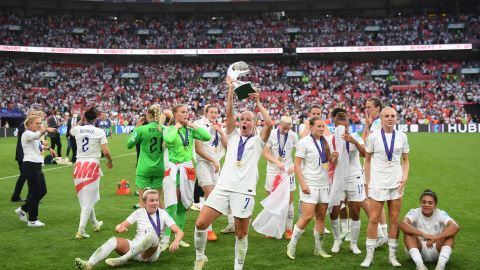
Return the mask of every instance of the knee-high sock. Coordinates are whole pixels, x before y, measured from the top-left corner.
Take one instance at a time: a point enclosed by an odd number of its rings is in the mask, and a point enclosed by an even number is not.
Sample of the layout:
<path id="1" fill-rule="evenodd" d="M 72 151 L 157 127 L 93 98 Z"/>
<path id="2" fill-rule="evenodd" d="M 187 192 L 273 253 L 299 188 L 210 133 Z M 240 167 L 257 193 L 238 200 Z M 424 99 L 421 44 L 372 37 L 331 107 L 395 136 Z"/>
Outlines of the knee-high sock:
<path id="1" fill-rule="evenodd" d="M 233 226 L 235 226 L 234 217 L 230 212 L 227 216 L 228 221 L 228 225 Z"/>
<path id="2" fill-rule="evenodd" d="M 187 211 L 183 204 L 180 202 L 177 206 L 176 218 L 175 221 L 178 227 L 183 231 L 184 231 L 184 229 L 186 221 L 186 211 Z"/>
<path id="3" fill-rule="evenodd" d="M 444 269 L 446 264 L 447 263 L 452 252 L 452 248 L 449 246 L 443 246 L 441 249 L 438 260 L 437 266 L 441 267 L 441 269 Z"/>
<path id="4" fill-rule="evenodd" d="M 85 231 L 85 227 L 87 223 L 90 218 L 91 213 L 92 209 L 82 208 L 81 211 L 80 218 L 79 227 L 78 231 L 82 233 L 86 232 Z"/>
<path id="5" fill-rule="evenodd" d="M 234 270 L 239 270 L 243 269 L 244 263 L 248 248 L 248 236 L 243 237 L 245 238 L 240 239 L 236 236 L 235 249 L 235 257 Z"/>
<path id="6" fill-rule="evenodd" d="M 360 220 L 356 221 L 352 220 L 351 223 L 351 243 L 352 243 L 356 244 L 358 241 L 361 225 L 361 221 Z"/>
<path id="7" fill-rule="evenodd" d="M 324 233 L 323 232 L 321 233 L 314 229 L 314 233 L 312 234 L 314 234 L 315 248 L 316 250 L 321 249 L 322 249 L 322 245 Z"/>
<path id="8" fill-rule="evenodd" d="M 418 248 L 412 248 L 408 251 L 410 256 L 415 263 L 417 267 L 424 265 L 424 263 L 419 250 Z"/>
<path id="9" fill-rule="evenodd" d="M 396 257 L 396 253 L 398 245 L 398 240 L 396 239 L 388 239 L 389 253 L 389 257 Z"/>
<path id="10" fill-rule="evenodd" d="M 175 220 L 176 215 L 177 211 L 177 204 L 173 204 L 175 205 L 171 205 L 164 210 L 170 215 L 171 218 Z M 171 232 L 170 228 L 167 228 L 165 232 L 165 236 L 170 238 Z"/>
<path id="11" fill-rule="evenodd" d="M 130 250 L 127 253 L 117 259 L 124 261 L 122 262 L 126 262 L 130 259 L 136 256 L 140 253 L 150 248 L 151 247 L 158 245 L 159 241 L 159 239 L 155 231 L 151 231 L 145 235 L 137 246 L 130 246 Z"/>
<path id="12" fill-rule="evenodd" d="M 95 211 L 96 210 L 92 209 L 90 215 L 90 220 L 91 224 L 95 226 L 96 224 L 97 226 L 97 221 Z"/>
<path id="13" fill-rule="evenodd" d="M 340 222 L 341 228 L 341 232 L 345 234 L 348 232 L 348 219 L 342 219 L 341 217 Z"/>
<path id="14" fill-rule="evenodd" d="M 340 224 L 339 219 L 331 219 L 331 226 L 333 233 L 334 239 L 338 241 L 341 241 L 340 230 L 341 225 Z"/>
<path id="15" fill-rule="evenodd" d="M 367 255 L 365 256 L 372 258 L 373 258 L 375 250 L 377 239 L 371 239 L 367 238 L 366 241 L 366 245 Z"/>
<path id="16" fill-rule="evenodd" d="M 297 227 L 297 225 L 295 225 L 293 230 L 292 237 L 289 243 L 291 245 L 292 245 L 296 246 L 299 239 L 304 232 L 305 231 Z"/>
<path id="17" fill-rule="evenodd" d="M 108 240 L 94 252 L 91 256 L 88 261 L 92 266 L 96 264 L 100 261 L 108 257 L 109 254 L 116 248 L 117 244 L 116 237 L 112 237 Z"/>
<path id="18" fill-rule="evenodd" d="M 194 243 L 196 251 L 196 259 L 199 260 L 203 259 L 204 257 L 205 252 L 205 248 L 207 240 L 208 231 L 206 230 L 201 230 L 195 227 L 194 238 Z"/>
<path id="19" fill-rule="evenodd" d="M 288 230 L 292 230 L 293 226 L 294 216 L 294 209 L 293 202 L 291 202 L 288 207 L 288 212 L 287 216 L 286 229 Z"/>

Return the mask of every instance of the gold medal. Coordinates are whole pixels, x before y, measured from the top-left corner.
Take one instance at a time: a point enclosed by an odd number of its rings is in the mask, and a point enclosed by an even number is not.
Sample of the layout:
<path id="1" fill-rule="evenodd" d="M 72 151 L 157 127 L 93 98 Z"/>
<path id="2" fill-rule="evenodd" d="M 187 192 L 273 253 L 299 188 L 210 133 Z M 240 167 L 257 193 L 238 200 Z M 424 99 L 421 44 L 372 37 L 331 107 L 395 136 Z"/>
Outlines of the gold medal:
<path id="1" fill-rule="evenodd" d="M 221 147 L 214 147 L 214 152 L 217 153 L 219 152 L 220 148 Z"/>
<path id="2" fill-rule="evenodd" d="M 241 164 L 241 161 L 236 161 L 236 167 L 239 168 L 240 168 Z"/>
<path id="3" fill-rule="evenodd" d="M 280 155 L 277 159 L 281 162 L 283 162 L 283 159 Z"/>
<path id="4" fill-rule="evenodd" d="M 322 162 L 322 167 L 326 170 L 328 170 L 329 163 L 327 162 L 323 163 Z"/>

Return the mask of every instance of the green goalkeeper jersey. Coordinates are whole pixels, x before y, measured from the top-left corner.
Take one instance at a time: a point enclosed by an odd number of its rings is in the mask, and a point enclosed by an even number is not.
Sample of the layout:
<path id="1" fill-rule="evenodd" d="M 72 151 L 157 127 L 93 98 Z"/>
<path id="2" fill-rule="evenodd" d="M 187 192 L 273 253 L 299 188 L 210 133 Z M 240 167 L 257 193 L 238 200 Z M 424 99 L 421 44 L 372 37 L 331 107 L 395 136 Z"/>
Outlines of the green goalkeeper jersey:
<path id="1" fill-rule="evenodd" d="M 127 143 L 128 150 L 129 149 L 138 144 L 140 145 L 140 153 L 136 173 L 137 175 L 148 176 L 154 176 L 163 177 L 165 169 L 164 163 L 163 132 L 158 130 L 158 122 L 152 122 L 145 125 L 140 126 L 134 129 Z"/>
<path id="2" fill-rule="evenodd" d="M 168 153 L 169 161 L 173 163 L 180 163 L 192 161 L 193 157 L 193 149 L 194 139 L 205 141 L 209 141 L 211 137 L 210 133 L 202 128 L 195 129 L 188 127 L 182 127 L 178 129 L 174 126 L 168 126 L 164 131 L 164 138 L 168 149 Z M 188 145 L 184 146 L 183 140 L 187 141 L 186 134 L 188 128 Z"/>

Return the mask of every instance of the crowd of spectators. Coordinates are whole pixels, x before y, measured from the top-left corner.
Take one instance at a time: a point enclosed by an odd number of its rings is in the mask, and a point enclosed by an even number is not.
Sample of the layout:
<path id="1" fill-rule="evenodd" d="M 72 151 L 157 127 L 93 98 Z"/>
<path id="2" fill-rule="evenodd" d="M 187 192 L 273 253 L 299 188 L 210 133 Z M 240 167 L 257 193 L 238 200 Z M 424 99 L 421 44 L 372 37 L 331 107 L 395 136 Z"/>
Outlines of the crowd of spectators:
<path id="1" fill-rule="evenodd" d="M 302 120 L 308 107 L 313 104 L 321 104 L 325 119 L 332 108 L 339 106 L 347 109 L 351 114 L 353 123 L 364 123 L 363 109 L 366 99 L 371 96 L 379 96 L 386 105 L 393 105 L 399 113 L 401 123 L 464 123 L 472 121 L 465 111 L 464 103 L 480 103 L 480 75 L 461 75 L 461 67 L 478 67 L 478 63 L 403 60 L 370 62 L 336 62 L 313 60 L 292 63 L 283 61 L 263 61 L 249 62 L 252 72 L 244 80 L 251 81 L 260 92 L 275 120 L 288 111 L 297 122 Z M 216 103 L 224 107 L 226 92 L 224 80 L 229 63 L 223 62 L 190 63 L 186 62 L 135 62 L 124 64 L 101 62 L 76 64 L 14 59 L 0 59 L 0 108 L 17 108 L 25 111 L 32 107 L 50 111 L 56 110 L 62 112 L 79 113 L 82 109 L 92 105 L 98 106 L 102 111 L 110 113 L 112 119 L 116 124 L 134 123 L 149 104 L 158 103 L 167 108 L 179 103 L 186 103 L 197 116 L 206 103 Z M 385 70 L 390 72 L 388 76 L 373 76 L 372 71 Z M 205 72 L 218 72 L 219 77 L 207 78 L 203 76 Z M 253 105 L 248 101 L 244 101 L 237 110 Z M 121 78 L 126 74 L 138 74 L 139 78 Z M 290 77 L 291 71 L 302 71 L 295 77 Z"/>
<path id="2" fill-rule="evenodd" d="M 46 15 L 29 16 L 4 12 L 0 17 L 0 43 L 4 45 L 14 45 L 75 48 L 141 49 L 224 48 L 283 47 L 348 46 L 432 44 L 441 44 L 471 42 L 478 42 L 480 38 L 480 15 L 423 16 L 395 17 L 369 19 L 355 18 L 351 19 L 328 16 L 323 17 L 294 15 L 290 16 L 277 16 L 261 14 L 209 16 L 187 17 L 180 18 L 155 16 L 144 16 L 140 19 L 116 17 L 112 16 Z M 209 34 L 209 30 L 222 29 L 215 34 Z"/>

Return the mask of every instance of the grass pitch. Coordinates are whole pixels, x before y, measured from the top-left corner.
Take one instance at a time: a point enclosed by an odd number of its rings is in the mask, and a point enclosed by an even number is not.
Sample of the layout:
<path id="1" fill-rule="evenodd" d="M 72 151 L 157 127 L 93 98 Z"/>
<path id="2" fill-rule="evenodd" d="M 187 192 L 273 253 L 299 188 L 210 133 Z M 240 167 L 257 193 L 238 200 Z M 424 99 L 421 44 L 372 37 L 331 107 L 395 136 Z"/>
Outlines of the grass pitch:
<path id="1" fill-rule="evenodd" d="M 92 237 L 84 240 L 75 240 L 80 210 L 73 185 L 72 166 L 52 165 L 44 167 L 48 191 L 39 208 L 39 219 L 47 224 L 42 228 L 30 228 L 20 222 L 13 211 L 21 204 L 9 202 L 17 177 L 18 167 L 14 159 L 16 138 L 0 139 L 0 197 L 2 201 L 0 205 L 0 255 L 2 269 L 74 269 L 74 261 L 75 257 L 88 258 L 98 246 L 112 236 L 121 236 L 114 232 L 115 225 L 121 222 L 133 211 L 132 206 L 139 198 L 132 195 L 122 196 L 114 195 L 119 180 L 126 179 L 134 186 L 135 168 L 135 152 L 126 148 L 127 135 L 117 135 L 109 141 L 109 146 L 114 157 L 114 169 L 107 170 L 104 159 L 101 164 L 104 174 L 101 180 L 101 199 L 96 206 L 97 217 L 105 222 L 102 232 L 95 233 L 87 226 L 87 231 Z M 456 244 L 447 269 L 478 269 L 478 255 L 475 248 L 480 239 L 475 229 L 480 222 L 476 197 L 480 192 L 480 163 L 479 155 L 480 151 L 479 134 L 409 134 L 410 148 L 410 173 L 401 213 L 402 218 L 410 208 L 418 207 L 418 196 L 426 188 L 430 188 L 439 194 L 439 208 L 445 210 L 460 224 L 461 230 L 456 239 Z M 355 257 L 348 249 L 348 242 L 343 245 L 340 253 L 327 260 L 313 256 L 313 221 L 298 243 L 296 261 L 289 260 L 286 255 L 287 240 L 266 239 L 251 228 L 249 236 L 249 248 L 244 269 L 362 269 L 359 265 L 365 256 L 366 218 L 363 212 L 359 246 L 363 254 Z M 176 253 L 163 252 L 158 261 L 152 264 L 143 264 L 136 262 L 129 262 L 124 269 L 192 269 L 196 251 L 193 246 L 193 229 L 198 212 L 188 211 L 185 240 L 193 247 L 181 249 Z M 214 228 L 218 233 L 219 239 L 215 242 L 207 244 L 206 251 L 209 261 L 204 269 L 232 269 L 234 257 L 234 235 L 221 235 L 218 231 L 226 225 L 226 218 L 221 218 L 214 223 Z M 264 198 L 265 160 L 260 160 L 260 177 L 257 191 L 255 215 L 262 210 L 259 202 Z M 371 269 L 392 269 L 387 260 L 388 250 L 385 246 L 375 252 L 375 260 Z M 415 269 L 415 264 L 406 258 L 402 242 L 399 247 L 398 258 L 404 269 Z M 328 235 L 324 243 L 326 249 L 330 250 L 334 236 Z M 94 269 L 108 269 L 107 265 L 101 262 Z M 134 229 L 121 237 L 133 238 Z M 27 188 L 26 184 L 21 197 L 26 198 Z M 67 141 L 63 140 L 63 151 L 66 150 Z M 426 264 L 430 268 L 434 269 L 434 264 Z M 297 191 L 295 201 L 299 201 Z"/>

